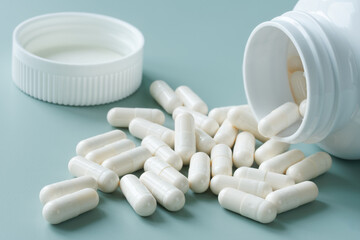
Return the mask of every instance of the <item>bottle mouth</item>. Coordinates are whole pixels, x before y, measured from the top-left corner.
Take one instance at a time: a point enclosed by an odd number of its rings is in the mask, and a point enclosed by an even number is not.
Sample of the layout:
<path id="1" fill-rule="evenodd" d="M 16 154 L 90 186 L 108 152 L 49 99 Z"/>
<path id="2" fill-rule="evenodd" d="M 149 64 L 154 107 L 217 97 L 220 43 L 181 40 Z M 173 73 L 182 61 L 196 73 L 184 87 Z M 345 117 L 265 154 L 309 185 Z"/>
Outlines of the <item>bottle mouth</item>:
<path id="1" fill-rule="evenodd" d="M 248 102 L 255 116 L 258 121 L 275 109 L 286 102 L 295 102 L 290 87 L 287 61 L 292 55 L 296 55 L 300 58 L 306 81 L 306 96 L 307 102 L 304 117 L 274 137 L 277 140 L 289 143 L 297 143 L 301 142 L 312 143 L 319 142 L 329 135 L 336 123 L 336 110 L 338 106 L 339 96 L 336 91 L 338 87 L 336 81 L 339 75 L 336 57 L 332 43 L 329 39 L 328 34 L 318 20 L 308 13 L 297 11 L 291 11 L 270 21 L 262 23 L 254 29 L 249 38 L 245 50 L 243 69 L 244 84 Z"/>
<path id="2" fill-rule="evenodd" d="M 301 61 L 306 81 L 307 104 L 305 113 L 303 118 L 286 129 L 273 138 L 283 142 L 294 143 L 304 142 L 309 143 L 319 142 L 329 135 L 336 123 L 335 109 L 338 109 L 339 94 L 335 91 L 338 87 L 336 81 L 339 75 L 337 71 L 337 62 L 333 46 L 326 32 L 318 20 L 308 13 L 297 11 L 291 11 L 270 21 L 262 23 L 253 30 L 246 45 L 243 69 L 245 90 L 248 102 L 255 116 L 259 120 L 281 105 L 287 102 L 295 102 L 290 88 L 287 60 L 293 55 L 297 55 Z"/>
<path id="3" fill-rule="evenodd" d="M 244 75 L 244 83 L 247 96 L 248 102 L 255 116 L 258 121 L 263 118 L 279 106 L 287 102 L 294 102 L 289 81 L 289 76 L 287 62 L 290 57 L 299 56 L 303 65 L 305 78 L 309 87 L 309 78 L 307 71 L 306 61 L 301 50 L 293 36 L 282 26 L 273 22 L 266 22 L 256 27 L 249 38 L 245 51 L 243 71 Z M 282 141 L 293 142 L 301 131 L 302 126 L 308 113 L 305 113 L 305 118 L 295 123 L 280 133 L 275 137 Z M 311 97 L 309 93 L 311 89 L 307 86 L 307 96 Z"/>

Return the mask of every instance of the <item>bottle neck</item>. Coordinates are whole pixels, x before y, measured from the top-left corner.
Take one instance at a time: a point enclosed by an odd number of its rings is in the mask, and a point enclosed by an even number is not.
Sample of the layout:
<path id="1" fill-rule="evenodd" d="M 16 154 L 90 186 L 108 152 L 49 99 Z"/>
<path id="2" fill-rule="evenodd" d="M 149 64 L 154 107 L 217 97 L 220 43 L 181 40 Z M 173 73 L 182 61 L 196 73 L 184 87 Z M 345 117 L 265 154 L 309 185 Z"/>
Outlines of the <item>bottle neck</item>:
<path id="1" fill-rule="evenodd" d="M 338 81 L 339 77 L 339 61 L 336 57 L 334 43 L 328 28 L 324 27 L 324 22 L 308 13 L 297 11 L 291 11 L 268 22 L 263 23 L 256 27 L 250 36 L 245 51 L 243 70 L 245 88 L 249 104 L 258 120 L 264 117 L 277 107 L 286 102 L 293 101 L 288 79 L 287 60 L 290 55 L 295 53 L 299 55 L 303 65 L 307 88 L 307 107 L 304 119 L 279 134 L 276 138 L 281 141 L 292 143 L 306 142 L 313 143 L 323 140 L 336 126 L 338 117 L 339 101 L 339 95 L 341 91 L 341 86 Z"/>

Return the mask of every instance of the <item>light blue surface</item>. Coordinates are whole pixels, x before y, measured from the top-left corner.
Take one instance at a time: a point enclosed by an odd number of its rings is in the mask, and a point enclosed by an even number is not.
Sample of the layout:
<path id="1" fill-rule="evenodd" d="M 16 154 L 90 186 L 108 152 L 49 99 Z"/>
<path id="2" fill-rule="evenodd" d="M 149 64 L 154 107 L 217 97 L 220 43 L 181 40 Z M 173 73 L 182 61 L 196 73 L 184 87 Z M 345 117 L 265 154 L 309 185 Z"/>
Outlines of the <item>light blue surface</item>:
<path id="1" fill-rule="evenodd" d="M 64 1 L 2 1 L 0 11 L 0 120 L 0 150 L 1 154 L 0 181 L 0 239 L 95 239 L 220 239 L 291 239 L 354 239 L 360 237 L 360 161 L 346 161 L 334 158 L 333 166 L 330 172 L 313 180 L 321 190 L 318 199 L 314 202 L 292 211 L 279 215 L 273 224 L 263 225 L 222 209 L 219 205 L 216 197 L 209 192 L 202 194 L 187 193 L 185 209 L 173 214 L 159 206 L 153 216 L 146 218 L 136 216 L 119 190 L 113 194 L 100 194 L 101 199 L 98 208 L 79 217 L 56 226 L 49 225 L 41 216 L 42 207 L 38 198 L 39 191 L 44 185 L 70 178 L 67 168 L 68 161 L 75 153 L 75 145 L 80 140 L 112 129 L 106 121 L 106 112 L 114 106 L 139 107 L 159 107 L 152 99 L 148 91 L 150 83 L 156 79 L 164 79 L 174 88 L 180 85 L 188 85 L 206 101 L 210 108 L 221 106 L 246 103 L 242 82 L 242 57 L 246 41 L 251 31 L 257 24 L 292 9 L 296 1 L 265 1 L 145 1 Z M 104 14 L 130 22 L 142 31 L 146 39 L 145 47 L 143 84 L 137 92 L 125 100 L 106 105 L 91 107 L 68 107 L 50 104 L 36 100 L 20 92 L 11 81 L 11 34 L 16 25 L 27 18 L 42 14 L 62 11 L 80 11 Z M 292 147 L 300 148 L 308 155 L 320 150 L 314 145 L 300 144 Z M 167 116 L 166 126 L 173 127 L 172 118 Z"/>

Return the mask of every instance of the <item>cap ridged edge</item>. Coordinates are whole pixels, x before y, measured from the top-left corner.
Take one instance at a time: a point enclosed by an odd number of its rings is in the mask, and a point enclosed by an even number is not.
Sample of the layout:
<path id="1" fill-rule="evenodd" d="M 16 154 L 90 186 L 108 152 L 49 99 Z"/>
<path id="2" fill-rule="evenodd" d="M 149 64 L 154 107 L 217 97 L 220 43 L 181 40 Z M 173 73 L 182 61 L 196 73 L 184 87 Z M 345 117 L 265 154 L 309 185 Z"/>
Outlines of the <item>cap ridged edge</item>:
<path id="1" fill-rule="evenodd" d="M 35 98 L 45 101 L 57 104 L 82 106 L 108 103 L 122 99 L 130 95 L 137 90 L 141 83 L 142 77 L 142 60 L 119 71 L 109 74 L 94 76 L 79 76 L 75 77 L 48 73 L 31 67 L 13 55 L 13 80 L 17 87 L 27 94 Z"/>

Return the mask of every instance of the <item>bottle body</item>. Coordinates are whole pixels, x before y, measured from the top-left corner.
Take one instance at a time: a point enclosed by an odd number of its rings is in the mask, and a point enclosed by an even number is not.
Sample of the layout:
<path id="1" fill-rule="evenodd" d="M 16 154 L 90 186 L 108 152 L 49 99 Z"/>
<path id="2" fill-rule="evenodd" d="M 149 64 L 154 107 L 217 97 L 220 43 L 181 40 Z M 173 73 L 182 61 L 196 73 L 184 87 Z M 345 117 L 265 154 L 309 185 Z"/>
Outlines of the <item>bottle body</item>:
<path id="1" fill-rule="evenodd" d="M 255 28 L 249 38 L 245 51 L 243 70 L 245 90 L 247 95 L 248 102 L 258 121 L 270 112 L 285 102 L 294 101 L 290 88 L 287 64 L 287 60 L 295 55 L 299 56 L 303 66 L 307 89 L 307 108 L 303 119 L 297 122 L 274 138 L 278 140 L 290 143 L 316 143 L 322 148 L 337 157 L 348 159 L 360 159 L 360 77 L 359 73 L 360 65 L 360 33 L 356 29 L 360 22 L 360 4 L 355 0 L 344 1 L 334 0 L 325 1 L 317 0 L 300 0 L 293 10 L 260 25 Z"/>

